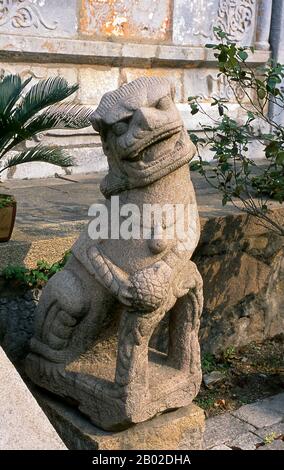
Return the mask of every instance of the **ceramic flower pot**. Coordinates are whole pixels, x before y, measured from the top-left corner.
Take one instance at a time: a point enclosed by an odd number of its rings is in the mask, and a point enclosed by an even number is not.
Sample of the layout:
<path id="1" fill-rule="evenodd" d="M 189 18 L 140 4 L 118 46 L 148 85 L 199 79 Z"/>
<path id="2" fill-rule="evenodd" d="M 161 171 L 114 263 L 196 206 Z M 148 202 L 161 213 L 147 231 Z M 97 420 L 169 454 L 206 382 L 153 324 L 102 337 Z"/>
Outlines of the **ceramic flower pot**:
<path id="1" fill-rule="evenodd" d="M 13 196 L 0 194 L 0 243 L 9 241 L 11 237 L 13 230 L 15 221 L 16 211 L 16 201 Z"/>

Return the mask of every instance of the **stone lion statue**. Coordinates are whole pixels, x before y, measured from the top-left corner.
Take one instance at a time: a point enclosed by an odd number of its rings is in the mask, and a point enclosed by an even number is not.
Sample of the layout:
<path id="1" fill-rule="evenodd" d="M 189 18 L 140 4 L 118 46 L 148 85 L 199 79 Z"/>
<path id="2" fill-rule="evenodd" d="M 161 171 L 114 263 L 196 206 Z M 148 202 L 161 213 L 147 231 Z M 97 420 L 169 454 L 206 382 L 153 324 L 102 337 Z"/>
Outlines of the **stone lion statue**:
<path id="1" fill-rule="evenodd" d="M 42 294 L 36 314 L 35 333 L 31 343 L 31 351 L 26 360 L 26 373 L 38 385 L 62 397 L 68 397 L 97 425 L 106 430 L 119 430 L 148 419 L 164 411 L 188 405 L 198 392 L 201 380 L 200 357 L 198 338 L 199 320 L 202 309 L 202 280 L 191 257 L 200 237 L 198 212 L 188 164 L 195 152 L 174 101 L 175 88 L 169 79 L 155 77 L 149 78 L 142 77 L 104 95 L 91 118 L 92 125 L 100 135 L 104 152 L 108 159 L 109 169 L 101 184 L 101 191 L 105 197 L 109 226 L 114 222 L 110 212 L 112 196 L 119 196 L 119 209 L 129 203 L 140 211 L 154 204 L 165 209 L 159 219 L 145 227 L 144 218 L 139 226 L 149 234 L 146 238 L 117 238 L 93 239 L 86 228 L 72 248 L 72 254 L 64 269 L 49 281 Z M 169 347 L 166 354 L 149 348 L 149 342 L 156 328 L 167 313 L 169 314 Z M 167 219 L 167 208 L 184 208 L 182 231 L 178 214 Z M 119 224 L 125 223 L 125 215 L 120 209 Z M 170 227 L 173 235 L 165 237 Z"/>

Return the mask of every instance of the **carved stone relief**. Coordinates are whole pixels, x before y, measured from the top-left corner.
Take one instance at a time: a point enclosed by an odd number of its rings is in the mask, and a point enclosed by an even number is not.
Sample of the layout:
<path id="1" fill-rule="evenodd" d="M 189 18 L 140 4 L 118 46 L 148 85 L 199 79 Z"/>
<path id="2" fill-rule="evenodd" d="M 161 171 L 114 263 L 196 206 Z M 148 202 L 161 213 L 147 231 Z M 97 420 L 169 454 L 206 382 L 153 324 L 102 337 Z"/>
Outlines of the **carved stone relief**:
<path id="1" fill-rule="evenodd" d="M 257 3 L 256 0 L 219 0 L 218 15 L 216 26 L 219 26 L 223 30 L 231 35 L 233 39 L 239 42 L 248 41 L 248 38 L 252 36 Z"/>
<path id="2" fill-rule="evenodd" d="M 209 100 L 210 98 L 217 97 L 231 101 L 236 101 L 236 96 L 240 99 L 244 99 L 244 92 L 236 83 L 234 90 L 229 86 L 225 77 L 218 77 L 219 70 L 213 68 L 211 69 L 199 69 L 185 70 L 184 81 L 185 100 L 189 96 L 199 95 L 203 100 Z"/>
<path id="3" fill-rule="evenodd" d="M 174 43 L 188 44 L 197 46 L 201 46 L 210 41 L 215 41 L 216 39 L 213 28 L 218 26 L 231 35 L 234 40 L 248 45 L 252 44 L 254 37 L 255 23 L 257 0 L 194 0 L 190 1 L 182 0 L 175 0 L 174 8 L 173 27 L 173 39 Z"/>
<path id="4" fill-rule="evenodd" d="M 45 20 L 42 15 L 41 9 L 45 4 L 45 0 L 19 0 L 15 1 L 11 0 L 0 0 L 0 27 L 4 25 L 10 25 L 15 28 L 29 28 L 32 26 L 39 28 L 40 24 L 44 28 L 50 30 L 54 30 L 58 25 L 58 21 L 53 21 L 53 23 L 49 23 L 48 20 Z"/>
<path id="5" fill-rule="evenodd" d="M 76 0 L 64 0 L 60 2 L 56 0 L 0 0 L 0 33 L 39 35 L 39 36 L 64 37 L 71 37 L 75 34 L 77 29 L 76 6 Z M 62 13 L 64 10 L 64 16 Z"/>

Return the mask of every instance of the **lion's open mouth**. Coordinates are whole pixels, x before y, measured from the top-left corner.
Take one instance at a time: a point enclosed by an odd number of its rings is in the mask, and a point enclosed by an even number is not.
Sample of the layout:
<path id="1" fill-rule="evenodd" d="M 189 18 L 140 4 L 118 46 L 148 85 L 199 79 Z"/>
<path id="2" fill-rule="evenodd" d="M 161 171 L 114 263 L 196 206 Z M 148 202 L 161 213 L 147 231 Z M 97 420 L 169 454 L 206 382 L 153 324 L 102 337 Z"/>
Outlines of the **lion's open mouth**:
<path id="1" fill-rule="evenodd" d="M 183 126 L 179 124 L 178 126 L 167 129 L 162 132 L 157 132 L 157 135 L 152 135 L 151 139 L 150 139 L 141 146 L 137 148 L 131 152 L 125 157 L 122 159 L 124 160 L 132 162 L 136 162 L 144 159 L 145 155 L 145 153 L 149 151 L 153 147 L 161 141 L 163 141 L 167 140 L 173 136 L 173 135 L 178 134 L 182 130 Z"/>

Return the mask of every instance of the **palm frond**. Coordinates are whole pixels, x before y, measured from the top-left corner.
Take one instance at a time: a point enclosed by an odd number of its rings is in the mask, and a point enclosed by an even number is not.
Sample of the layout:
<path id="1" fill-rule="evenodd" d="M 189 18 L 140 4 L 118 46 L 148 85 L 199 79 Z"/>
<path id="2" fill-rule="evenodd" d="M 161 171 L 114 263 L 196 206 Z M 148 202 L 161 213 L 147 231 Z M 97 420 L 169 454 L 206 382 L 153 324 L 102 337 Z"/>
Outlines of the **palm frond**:
<path id="1" fill-rule="evenodd" d="M 28 150 L 21 152 L 14 156 L 9 158 L 0 172 L 1 173 L 5 170 L 11 167 L 21 164 L 33 162 L 44 162 L 63 167 L 68 167 L 73 165 L 73 161 L 71 156 L 66 153 L 66 151 L 58 147 L 50 147 L 39 145 Z"/>
<path id="2" fill-rule="evenodd" d="M 68 82 L 63 77 L 52 77 L 45 80 L 41 80 L 30 89 L 24 97 L 21 104 L 19 106 L 14 115 L 15 119 L 22 123 L 23 123 L 48 106 L 52 105 L 61 101 L 73 94 L 78 88 L 78 84 L 69 86 Z"/>
<path id="3" fill-rule="evenodd" d="M 60 104 L 51 106 L 46 110 L 29 121 L 25 129 L 29 133 L 33 135 L 36 133 L 51 129 L 78 129 L 90 126 L 91 124 L 89 119 L 94 110 L 75 104 Z"/>
<path id="4" fill-rule="evenodd" d="M 1 78 L 0 85 L 0 123 L 1 127 L 6 126 L 9 121 L 9 116 L 15 103 L 20 99 L 21 93 L 26 86 L 31 81 L 32 77 L 30 77 L 23 81 L 19 75 L 8 74 Z"/>
<path id="5" fill-rule="evenodd" d="M 1 136 L 1 128 L 0 131 L 0 158 L 3 156 L 14 147 L 20 143 L 31 138 L 38 133 L 53 129 L 77 129 L 90 126 L 89 118 L 94 111 L 90 108 L 84 107 L 80 105 L 69 103 L 70 104 L 63 103 L 58 105 L 53 105 L 41 113 L 29 120 L 23 125 L 11 117 L 10 123 L 8 123 L 3 136 Z"/>
<path id="6" fill-rule="evenodd" d="M 9 150 L 6 150 L 9 146 L 11 142 L 13 142 L 16 136 L 22 135 L 21 141 L 25 140 L 24 135 L 24 130 L 22 126 L 18 122 L 14 121 L 12 116 L 2 116 L 2 120 L 0 116 L 0 159 Z M 13 145 L 10 147 L 14 147 L 14 143 Z"/>
<path id="7" fill-rule="evenodd" d="M 0 140 L 4 138 L 5 140 L 6 138 L 8 133 L 10 133 L 13 126 L 13 121 L 11 117 L 12 116 L 7 116 L 3 114 L 1 115 L 0 116 Z M 0 147 L 2 147 L 2 146 L 0 142 Z"/>
<path id="8" fill-rule="evenodd" d="M 19 122 L 13 119 L 13 115 L 8 118 L 3 120 L 4 124 L 2 128 L 0 128 L 0 159 L 10 150 L 18 144 L 26 140 L 31 138 L 31 136 Z"/>
<path id="9" fill-rule="evenodd" d="M 14 75 L 10 74 L 8 75 L 3 75 L 0 81 L 0 150 L 0 159 L 5 148 L 9 143 L 12 138 L 17 134 L 21 132 L 21 126 L 18 122 L 14 120 L 13 115 L 13 108 L 17 101 L 21 98 L 21 94 L 24 89 L 32 79 L 32 76 L 23 81 L 19 75 Z"/>
<path id="10" fill-rule="evenodd" d="M 16 93 L 18 96 L 18 91 L 22 83 L 21 78 L 19 75 L 7 75 L 2 78 L 2 79 L 0 83 L 0 115 L 3 115 L 5 112 L 5 110 L 8 105 L 10 101 L 15 95 Z"/>

